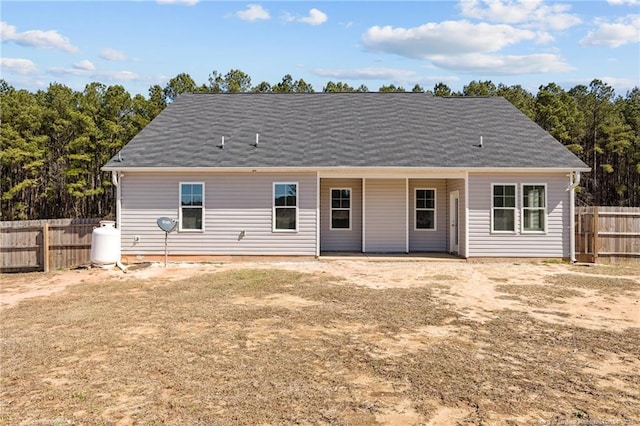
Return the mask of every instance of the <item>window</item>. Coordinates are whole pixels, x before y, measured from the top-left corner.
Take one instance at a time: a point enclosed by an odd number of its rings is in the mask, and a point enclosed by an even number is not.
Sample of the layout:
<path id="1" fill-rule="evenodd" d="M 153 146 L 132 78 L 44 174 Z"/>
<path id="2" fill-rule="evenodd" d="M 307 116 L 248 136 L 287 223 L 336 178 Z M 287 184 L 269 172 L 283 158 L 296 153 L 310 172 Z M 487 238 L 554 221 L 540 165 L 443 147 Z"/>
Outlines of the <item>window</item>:
<path id="1" fill-rule="evenodd" d="M 331 224 L 330 229 L 342 229 L 347 230 L 351 229 L 351 205 L 350 201 L 351 197 L 351 188 L 346 188 L 342 189 L 330 189 L 331 197 Z"/>
<path id="2" fill-rule="evenodd" d="M 273 225 L 273 231 L 297 231 L 297 226 L 298 209 L 297 206 L 297 183 L 274 183 Z"/>
<path id="3" fill-rule="evenodd" d="M 523 232 L 545 232 L 546 218 L 546 189 L 545 185 L 523 185 L 522 188 L 522 220 Z"/>
<path id="4" fill-rule="evenodd" d="M 200 231 L 204 230 L 204 183 L 180 183 L 180 207 L 179 216 L 180 231 Z"/>
<path id="5" fill-rule="evenodd" d="M 436 189 L 415 189 L 415 230 L 436 230 Z"/>
<path id="6" fill-rule="evenodd" d="M 515 232 L 516 191 L 516 185 L 511 185 L 495 184 L 491 187 L 493 188 L 492 201 L 492 230 L 495 232 Z"/>

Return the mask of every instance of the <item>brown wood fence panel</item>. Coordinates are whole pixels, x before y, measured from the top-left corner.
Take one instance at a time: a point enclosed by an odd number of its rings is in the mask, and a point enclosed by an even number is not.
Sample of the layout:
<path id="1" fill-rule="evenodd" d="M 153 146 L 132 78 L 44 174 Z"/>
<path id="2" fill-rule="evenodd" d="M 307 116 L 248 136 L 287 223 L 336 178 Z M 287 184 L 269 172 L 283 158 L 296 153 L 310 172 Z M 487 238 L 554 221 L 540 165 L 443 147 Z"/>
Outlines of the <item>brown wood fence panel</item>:
<path id="1" fill-rule="evenodd" d="M 610 207 L 590 206 L 590 207 L 576 207 L 576 256 L 578 261 L 593 262 L 614 262 L 622 260 L 640 261 L 640 207 Z"/>
<path id="2" fill-rule="evenodd" d="M 91 241 L 93 229 L 98 226 L 101 219 L 81 219 L 61 219 L 18 221 L 0 221 L 0 272 L 41 271 L 73 267 L 90 262 Z"/>

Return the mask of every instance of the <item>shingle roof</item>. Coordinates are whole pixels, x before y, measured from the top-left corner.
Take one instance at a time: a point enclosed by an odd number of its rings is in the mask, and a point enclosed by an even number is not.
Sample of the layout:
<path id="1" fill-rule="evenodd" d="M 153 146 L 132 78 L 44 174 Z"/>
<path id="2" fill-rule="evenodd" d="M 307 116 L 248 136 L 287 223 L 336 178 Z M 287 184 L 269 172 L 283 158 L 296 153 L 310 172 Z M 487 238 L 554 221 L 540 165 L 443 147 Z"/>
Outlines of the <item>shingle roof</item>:
<path id="1" fill-rule="evenodd" d="M 478 98 L 466 97 L 441 98 L 419 93 L 318 93 L 314 94 L 183 94 L 171 104 L 106 164 L 105 168 L 152 167 L 400 167 L 453 167 L 458 168 L 483 167 L 552 168 L 583 169 L 588 167 L 550 135 L 504 99 L 497 97 Z M 223 135 L 225 142 L 224 149 L 218 148 Z M 259 146 L 255 148 L 256 133 L 259 133 Z M 482 135 L 484 147 L 478 147 Z"/>

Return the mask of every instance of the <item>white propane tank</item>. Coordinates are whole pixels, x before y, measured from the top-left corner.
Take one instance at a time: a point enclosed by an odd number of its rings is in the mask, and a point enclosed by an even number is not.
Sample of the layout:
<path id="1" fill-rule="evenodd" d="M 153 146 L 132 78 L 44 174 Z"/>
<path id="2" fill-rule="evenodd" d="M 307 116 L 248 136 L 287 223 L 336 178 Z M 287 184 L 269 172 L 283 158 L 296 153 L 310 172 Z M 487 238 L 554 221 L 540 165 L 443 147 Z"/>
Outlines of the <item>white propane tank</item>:
<path id="1" fill-rule="evenodd" d="M 115 221 L 101 221 L 100 226 L 94 229 L 92 234 L 91 255 L 91 261 L 93 265 L 105 268 L 109 268 L 115 266 L 120 259 L 120 240 L 121 242 L 120 230 L 115 228 Z"/>

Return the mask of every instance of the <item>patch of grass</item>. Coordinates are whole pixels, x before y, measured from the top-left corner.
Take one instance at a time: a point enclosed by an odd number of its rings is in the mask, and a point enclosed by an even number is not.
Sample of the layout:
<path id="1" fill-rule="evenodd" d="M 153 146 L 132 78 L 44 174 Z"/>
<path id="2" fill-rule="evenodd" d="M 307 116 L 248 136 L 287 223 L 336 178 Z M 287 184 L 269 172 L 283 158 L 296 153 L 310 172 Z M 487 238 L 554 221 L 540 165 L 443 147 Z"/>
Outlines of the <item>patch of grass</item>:
<path id="1" fill-rule="evenodd" d="M 0 326 L 0 401 L 5 401 L 0 412 L 0 423 L 40 424 L 60 417 L 78 424 L 124 423 L 181 425 L 328 424 L 376 424 L 376 415 L 404 399 L 427 420 L 435 414 L 435 405 L 469 409 L 468 424 L 494 423 L 505 418 L 521 418 L 523 413 L 538 418 L 570 419 L 577 407 L 589 407 L 590 416 L 617 420 L 640 419 L 640 391 L 638 375 L 631 367 L 615 376 L 625 387 L 604 386 L 584 371 L 585 359 L 595 364 L 611 353 L 638 359 L 640 331 L 632 328 L 622 333 L 590 330 L 538 321 L 521 312 L 501 311 L 484 323 L 466 320 L 435 297 L 428 287 L 378 290 L 352 285 L 325 274 L 305 274 L 274 270 L 245 270 L 202 275 L 181 281 L 133 280 L 79 285 L 44 299 L 31 299 L 3 311 Z M 282 295 L 313 302 L 304 306 L 288 305 Z M 447 332 L 430 334 L 424 331 L 441 328 Z M 257 302 L 283 300 L 272 305 Z"/>
<path id="2" fill-rule="evenodd" d="M 525 284 L 514 284 L 510 285 L 498 285 L 494 288 L 497 292 L 508 294 L 512 298 L 533 306 L 544 306 L 550 303 L 564 303 L 564 299 L 574 297 L 580 297 L 582 293 L 574 289 L 556 287 L 547 285 Z"/>
<path id="3" fill-rule="evenodd" d="M 631 276 L 640 277 L 640 262 L 635 263 L 627 262 L 629 263 L 609 264 L 585 265 L 573 265 L 570 270 L 583 274 L 591 274 L 615 276 Z"/>
<path id="4" fill-rule="evenodd" d="M 612 295 L 625 294 L 631 292 L 640 290 L 640 282 L 627 278 L 623 278 L 577 274 L 557 274 L 545 277 L 545 282 L 561 288 L 565 288 L 569 287 L 596 290 L 601 293 Z"/>
<path id="5" fill-rule="evenodd" d="M 454 281 L 458 279 L 458 277 L 454 275 L 440 274 L 438 274 L 433 276 L 427 277 L 431 280 L 440 281 Z"/>

